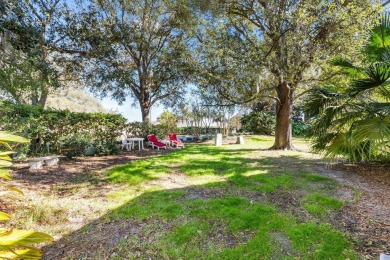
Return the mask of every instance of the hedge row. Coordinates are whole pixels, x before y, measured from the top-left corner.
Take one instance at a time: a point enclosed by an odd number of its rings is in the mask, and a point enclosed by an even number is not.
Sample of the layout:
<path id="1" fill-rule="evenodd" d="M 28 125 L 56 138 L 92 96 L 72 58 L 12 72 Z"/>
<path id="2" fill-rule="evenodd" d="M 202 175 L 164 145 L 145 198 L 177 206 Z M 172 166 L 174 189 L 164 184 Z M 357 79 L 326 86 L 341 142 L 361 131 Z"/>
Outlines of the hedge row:
<path id="1" fill-rule="evenodd" d="M 7 101 L 2 101 L 0 104 L 0 130 L 9 131 L 21 136 L 25 137 L 31 140 L 29 146 L 23 151 L 29 155 L 43 154 L 47 153 L 64 154 L 70 156 L 82 154 L 109 154 L 115 152 L 116 148 L 115 141 L 125 127 L 126 119 L 117 114 L 89 113 L 77 113 L 66 110 L 45 109 L 41 106 L 34 106 L 21 104 L 17 104 Z"/>

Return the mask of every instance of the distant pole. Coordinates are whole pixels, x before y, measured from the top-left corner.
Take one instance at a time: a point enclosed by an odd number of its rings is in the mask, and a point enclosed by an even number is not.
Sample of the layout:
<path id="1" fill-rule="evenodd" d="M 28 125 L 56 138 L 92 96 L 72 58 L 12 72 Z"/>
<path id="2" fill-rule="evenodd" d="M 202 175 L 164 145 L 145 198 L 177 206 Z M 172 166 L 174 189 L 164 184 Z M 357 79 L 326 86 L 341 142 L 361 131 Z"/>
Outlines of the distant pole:
<path id="1" fill-rule="evenodd" d="M 222 134 L 220 133 L 216 133 L 215 136 L 215 146 L 222 146 Z"/>

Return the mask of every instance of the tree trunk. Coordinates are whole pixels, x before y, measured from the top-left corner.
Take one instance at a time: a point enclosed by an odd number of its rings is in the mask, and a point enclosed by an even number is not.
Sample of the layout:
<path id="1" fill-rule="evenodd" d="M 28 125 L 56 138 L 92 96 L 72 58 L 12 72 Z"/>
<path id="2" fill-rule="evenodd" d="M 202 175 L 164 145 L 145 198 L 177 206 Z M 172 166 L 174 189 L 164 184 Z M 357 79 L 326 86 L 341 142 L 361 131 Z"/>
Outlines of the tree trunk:
<path id="1" fill-rule="evenodd" d="M 276 89 L 278 98 L 279 99 L 277 103 L 276 110 L 276 119 L 275 140 L 274 144 L 270 149 L 283 150 L 289 150 L 293 149 L 292 142 L 292 119 L 291 121 L 294 96 L 294 92 L 290 85 L 285 81 L 284 81 L 278 85 Z"/>
<path id="2" fill-rule="evenodd" d="M 44 86 L 41 92 L 41 95 L 39 101 L 38 101 L 40 105 L 42 105 L 44 108 L 45 106 L 49 92 L 48 89 L 48 87 Z"/>
<path id="3" fill-rule="evenodd" d="M 143 105 L 141 104 L 142 121 L 142 122 L 146 122 L 151 123 L 150 112 L 150 106 L 149 106 L 145 104 Z"/>
<path id="4" fill-rule="evenodd" d="M 33 96 L 31 99 L 31 105 L 42 105 L 44 108 L 46 103 L 48 95 L 49 92 L 47 88 L 45 88 L 40 91 L 41 92 L 39 97 L 37 96 Z"/>

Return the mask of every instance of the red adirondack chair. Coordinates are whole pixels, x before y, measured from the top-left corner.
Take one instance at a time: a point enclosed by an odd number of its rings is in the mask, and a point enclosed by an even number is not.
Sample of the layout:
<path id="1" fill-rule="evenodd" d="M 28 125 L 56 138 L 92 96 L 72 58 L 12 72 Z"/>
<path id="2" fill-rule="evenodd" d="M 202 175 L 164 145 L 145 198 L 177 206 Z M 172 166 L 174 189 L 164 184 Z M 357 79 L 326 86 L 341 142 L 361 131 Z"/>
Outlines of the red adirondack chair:
<path id="1" fill-rule="evenodd" d="M 181 141 L 177 139 L 177 135 L 175 134 L 169 134 L 169 138 L 172 146 L 176 146 L 177 148 L 179 147 L 183 147 L 184 149 L 184 143 Z"/>
<path id="2" fill-rule="evenodd" d="M 150 135 L 148 135 L 147 138 L 149 142 L 149 144 L 153 147 L 151 148 L 155 148 L 155 147 L 159 150 L 161 148 L 165 148 L 165 149 L 167 148 L 166 144 L 158 141 L 156 135 L 152 134 Z"/>

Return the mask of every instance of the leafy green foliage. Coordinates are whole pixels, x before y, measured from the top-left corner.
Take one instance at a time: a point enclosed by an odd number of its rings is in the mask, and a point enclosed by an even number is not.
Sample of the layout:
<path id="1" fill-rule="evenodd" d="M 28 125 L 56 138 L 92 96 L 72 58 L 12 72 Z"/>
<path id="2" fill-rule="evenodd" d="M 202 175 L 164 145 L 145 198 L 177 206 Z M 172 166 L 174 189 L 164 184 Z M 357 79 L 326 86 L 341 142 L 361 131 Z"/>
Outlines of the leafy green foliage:
<path id="1" fill-rule="evenodd" d="M 212 88 L 220 97 L 232 103 L 240 104 L 265 98 L 271 98 L 276 100 L 276 113 L 278 124 L 274 147 L 276 149 L 291 149 L 291 115 L 295 94 L 311 85 L 304 82 L 312 80 L 310 73 L 315 67 L 321 67 L 328 61 L 342 53 L 346 56 L 354 55 L 358 52 L 355 46 L 360 46 L 366 42 L 367 37 L 366 30 L 375 24 L 376 15 L 380 10 L 380 5 L 369 0 L 351 1 L 306 1 L 302 0 L 282 1 L 265 1 L 249 0 L 244 2 L 231 0 L 219 1 L 208 6 L 199 0 L 195 1 L 203 11 L 205 7 L 210 11 L 203 17 L 199 33 L 201 39 L 200 64 L 201 75 L 200 85 L 205 88 Z M 319 74 L 317 69 L 315 77 Z"/>
<path id="2" fill-rule="evenodd" d="M 116 139 L 121 133 L 125 126 L 125 120 L 122 116 L 115 114 L 89 113 L 74 113 L 67 110 L 63 110 L 45 109 L 40 106 L 35 106 L 16 104 L 6 101 L 0 102 L 0 121 L 3 129 L 14 132 L 31 140 L 30 148 L 29 152 L 33 154 L 47 152 L 47 144 L 49 144 L 50 153 L 74 155 L 84 154 L 85 149 L 90 146 L 94 147 L 97 154 L 109 154 L 115 152 L 115 143 Z"/>
<path id="3" fill-rule="evenodd" d="M 177 132 L 177 125 L 178 117 L 174 114 L 168 111 L 165 111 L 160 115 L 159 120 L 161 127 L 162 127 L 167 129 L 167 133 L 166 135 Z"/>
<path id="4" fill-rule="evenodd" d="M 241 118 L 242 130 L 249 133 L 256 134 L 272 135 L 275 131 L 275 116 L 272 114 L 268 112 L 263 111 L 259 111 L 257 112 L 255 111 L 245 115 Z"/>
<path id="5" fill-rule="evenodd" d="M 390 13 L 386 12 L 381 14 L 381 18 L 378 25 L 370 31 L 370 40 L 366 46 L 364 52 L 366 53 L 366 57 L 367 61 L 374 62 L 380 60 L 383 56 L 388 54 L 388 46 L 390 46 L 390 37 L 389 39 L 390 31 Z"/>
<path id="6" fill-rule="evenodd" d="M 293 122 L 292 125 L 292 132 L 293 136 L 307 136 L 308 133 L 310 128 L 310 125 L 302 121 L 297 121 L 299 122 Z"/>
<path id="7" fill-rule="evenodd" d="M 33 244 L 51 241 L 54 239 L 50 236 L 40 232 L 25 230 L 17 230 L 10 228 L 0 228 L 0 259 L 41 259 L 42 254 L 39 249 L 31 246 Z M 26 142 L 29 140 L 10 134 L 10 133 L 0 131 L 0 145 L 10 151 L 11 146 L 8 143 L 22 142 Z M 8 173 L 8 167 L 11 165 L 9 156 L 10 152 L 0 152 L 0 168 L 1 172 L 0 179 L 10 180 L 10 177 Z M 0 183 L 1 188 L 22 193 L 21 191 L 11 186 Z M 12 216 L 4 212 L 0 212 L 0 221 L 9 220 Z"/>
<path id="8" fill-rule="evenodd" d="M 77 70 L 81 63 L 72 62 L 73 55 L 81 51 L 75 49 L 67 34 L 72 23 L 72 13 L 66 1 L 54 1 L 45 0 L 41 1 L 33 0 L 22 1 L 10 0 L 4 6 L 4 10 L 0 14 L 0 33 L 3 34 L 7 47 L 1 50 L 0 61 L 2 68 L 0 75 L 0 91 L 5 92 L 6 96 L 10 98 L 16 102 L 45 105 L 49 93 L 54 89 L 58 89 L 62 84 L 60 77 L 65 78 Z"/>
<path id="9" fill-rule="evenodd" d="M 324 100 L 324 103 L 319 103 L 322 108 L 321 112 L 313 122 L 313 126 L 311 134 L 313 145 L 312 147 L 314 151 L 323 153 L 325 157 L 334 158 L 340 155 L 344 156 L 352 161 L 370 160 L 385 159 L 388 154 L 390 130 L 390 118 L 385 106 L 380 109 L 373 109 L 378 106 L 371 102 L 376 101 L 362 101 L 358 99 L 354 99 L 348 94 L 329 97 Z M 317 100 L 314 96 L 309 105 L 314 105 Z"/>
<path id="10" fill-rule="evenodd" d="M 141 109 L 143 121 L 150 121 L 149 114 L 151 107 L 157 102 L 176 104 L 183 96 L 182 90 L 188 81 L 192 69 L 190 65 L 192 57 L 188 47 L 188 35 L 187 31 L 194 23 L 194 17 L 183 0 L 127 1 L 105 1 L 89 0 L 87 5 L 84 1 L 78 8 L 79 13 L 77 19 L 81 23 L 73 25 L 71 29 L 83 36 L 72 39 L 80 46 L 90 46 L 87 57 L 82 62 L 89 62 L 89 66 L 84 66 L 85 78 L 87 82 L 95 91 L 104 95 L 110 95 L 122 103 L 129 94 L 133 98 L 134 104 L 138 104 Z"/>
<path id="11" fill-rule="evenodd" d="M 388 83 L 390 76 L 390 58 L 387 54 L 389 50 L 386 43 L 390 37 L 389 32 L 388 14 L 384 14 L 380 24 L 371 31 L 372 38 L 368 48 L 364 49 L 367 62 L 362 68 L 358 68 L 359 74 L 346 74 L 352 77 L 350 86 L 344 91 L 335 92 L 336 86 L 331 90 L 324 88 L 312 91 L 306 106 L 308 112 L 314 117 L 313 128 L 311 133 L 314 151 L 323 153 L 326 157 L 333 158 L 342 155 L 352 161 L 373 160 L 388 160 L 390 148 L 390 102 L 390 89 Z M 338 66 L 350 68 L 354 66 L 350 63 L 337 62 Z"/>

